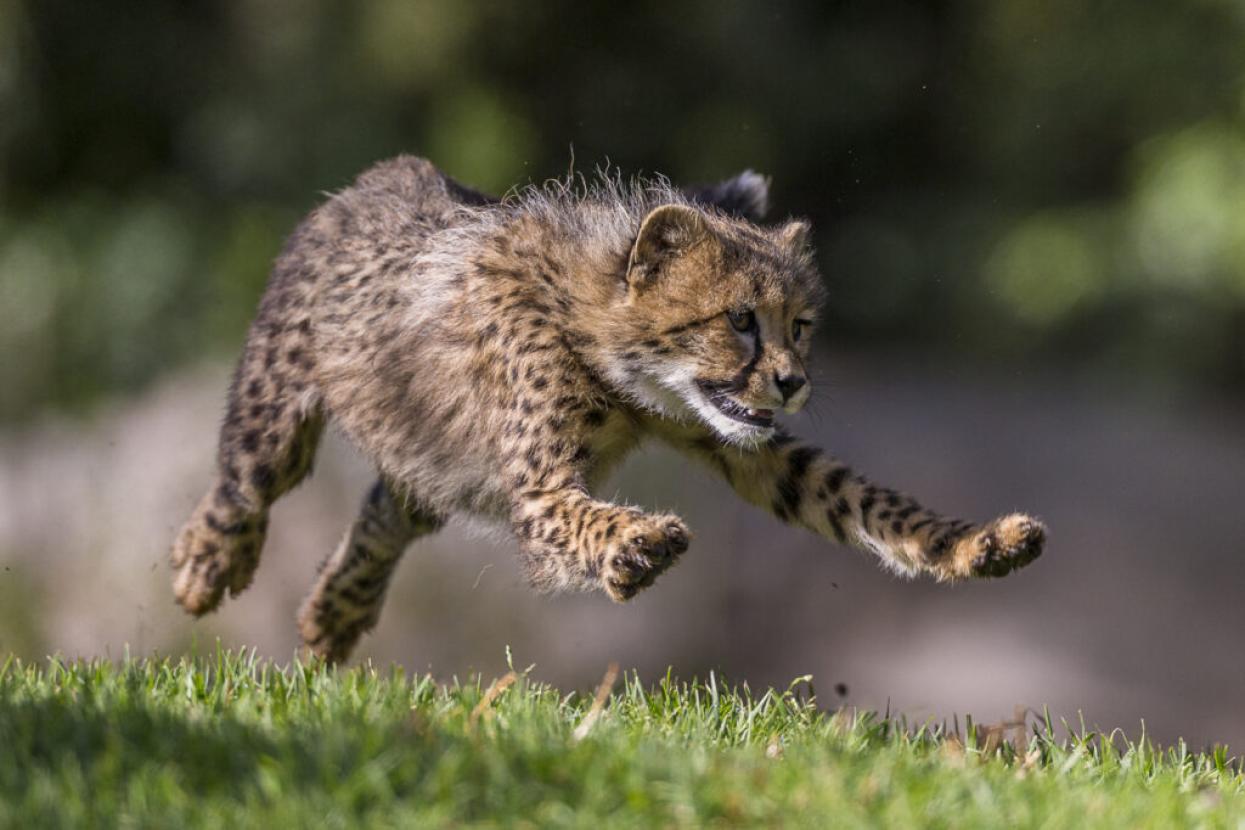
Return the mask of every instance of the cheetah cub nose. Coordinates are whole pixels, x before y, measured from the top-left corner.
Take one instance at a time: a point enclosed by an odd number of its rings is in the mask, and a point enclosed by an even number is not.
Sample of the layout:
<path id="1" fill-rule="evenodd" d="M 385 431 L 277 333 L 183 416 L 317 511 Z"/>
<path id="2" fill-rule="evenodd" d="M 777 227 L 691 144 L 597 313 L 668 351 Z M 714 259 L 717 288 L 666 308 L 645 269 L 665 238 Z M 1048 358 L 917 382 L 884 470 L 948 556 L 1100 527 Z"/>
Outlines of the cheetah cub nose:
<path id="1" fill-rule="evenodd" d="M 792 398 L 797 393 L 806 385 L 807 379 L 802 375 L 793 374 L 784 376 L 775 374 L 775 382 L 782 396 L 783 404 L 786 405 Z"/>

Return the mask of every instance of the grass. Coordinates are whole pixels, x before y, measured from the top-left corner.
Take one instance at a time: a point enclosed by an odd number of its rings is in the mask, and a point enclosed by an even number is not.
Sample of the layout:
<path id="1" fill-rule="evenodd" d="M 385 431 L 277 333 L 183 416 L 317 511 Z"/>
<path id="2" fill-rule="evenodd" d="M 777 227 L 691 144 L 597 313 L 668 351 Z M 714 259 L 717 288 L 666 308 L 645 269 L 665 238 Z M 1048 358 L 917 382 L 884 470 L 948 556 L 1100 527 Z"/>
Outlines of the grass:
<path id="1" fill-rule="evenodd" d="M 1223 748 L 1203 753 L 1081 731 L 1059 740 L 1049 719 L 1003 728 L 965 724 L 959 732 L 871 714 L 824 713 L 815 706 L 807 677 L 785 690 L 758 694 L 717 681 L 682 683 L 669 677 L 649 688 L 630 677 L 587 694 L 564 694 L 515 671 L 497 681 L 439 684 L 427 677 L 299 663 L 283 668 L 241 653 L 220 652 L 208 659 L 19 663 L 0 663 L 0 827 L 212 827 L 495 826 L 570 827 L 743 825 L 747 826 L 1058 827 L 1245 827 L 1245 775 Z"/>

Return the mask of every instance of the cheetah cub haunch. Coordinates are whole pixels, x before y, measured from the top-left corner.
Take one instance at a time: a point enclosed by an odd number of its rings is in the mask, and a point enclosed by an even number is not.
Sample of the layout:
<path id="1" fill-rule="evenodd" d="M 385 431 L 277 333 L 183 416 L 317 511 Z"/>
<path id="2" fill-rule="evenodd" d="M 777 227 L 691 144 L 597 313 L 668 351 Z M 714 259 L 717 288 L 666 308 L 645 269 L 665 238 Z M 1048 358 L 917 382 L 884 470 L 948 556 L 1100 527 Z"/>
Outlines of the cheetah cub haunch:
<path id="1" fill-rule="evenodd" d="M 249 586 L 258 562 L 271 504 L 308 474 L 323 426 L 330 419 L 374 461 L 380 473 L 343 541 L 323 565 L 298 617 L 301 634 L 310 650 L 332 661 L 346 658 L 362 633 L 375 626 L 394 567 L 412 539 L 436 531 L 452 513 L 482 514 L 512 528 L 530 578 L 540 589 L 595 588 L 622 602 L 651 584 L 687 550 L 692 535 L 678 517 L 615 504 L 593 496 L 594 487 L 643 438 L 654 435 L 719 472 L 745 500 L 837 542 L 868 550 L 894 571 L 944 580 L 1000 576 L 1037 558 L 1045 538 L 1042 524 L 1018 513 L 981 524 L 943 518 L 893 490 L 872 484 L 827 453 L 790 436 L 774 423 L 776 411 L 797 412 L 808 399 L 807 348 L 824 295 L 803 221 L 760 227 L 767 200 L 767 180 L 750 172 L 714 186 L 678 190 L 659 180 L 626 184 L 606 177 L 586 189 L 552 184 L 500 201 L 462 186 L 422 159 L 402 157 L 379 164 L 318 208 L 296 229 L 276 263 L 233 381 L 220 440 L 217 477 L 173 545 L 174 593 L 186 611 L 200 616 Z"/>

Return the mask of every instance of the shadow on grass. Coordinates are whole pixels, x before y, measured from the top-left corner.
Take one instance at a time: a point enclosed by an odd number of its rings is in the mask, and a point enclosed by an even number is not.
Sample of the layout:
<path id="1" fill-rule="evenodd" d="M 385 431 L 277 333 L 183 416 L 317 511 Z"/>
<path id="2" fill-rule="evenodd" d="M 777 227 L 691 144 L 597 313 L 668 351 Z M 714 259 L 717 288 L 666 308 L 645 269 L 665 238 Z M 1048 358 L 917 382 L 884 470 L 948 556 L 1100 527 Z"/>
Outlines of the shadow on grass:
<path id="1" fill-rule="evenodd" d="M 106 709 L 83 694 L 48 699 L 0 701 L 0 804 L 27 818 L 56 816 L 58 824 L 76 818 L 141 814 L 151 808 L 193 811 L 196 807 L 266 805 L 294 799 L 307 808 L 330 801 L 335 811 L 364 815 L 381 800 L 388 803 L 415 793 L 435 759 L 435 739 L 420 742 L 399 724 L 360 729 L 359 721 L 305 723 L 296 728 L 270 728 L 257 708 L 253 718 L 228 711 L 187 711 L 130 701 L 108 701 Z"/>

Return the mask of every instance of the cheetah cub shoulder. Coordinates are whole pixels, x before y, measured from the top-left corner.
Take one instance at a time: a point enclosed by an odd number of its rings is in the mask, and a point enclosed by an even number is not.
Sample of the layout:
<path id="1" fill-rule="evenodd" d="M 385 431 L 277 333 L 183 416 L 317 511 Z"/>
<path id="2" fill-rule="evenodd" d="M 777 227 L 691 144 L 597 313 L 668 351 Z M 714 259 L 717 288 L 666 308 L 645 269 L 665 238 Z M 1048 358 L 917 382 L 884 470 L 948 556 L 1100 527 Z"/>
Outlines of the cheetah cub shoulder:
<path id="1" fill-rule="evenodd" d="M 549 185 L 500 201 L 456 183 L 422 158 L 402 157 L 381 163 L 311 213 L 295 230 L 276 263 L 230 388 L 215 480 L 174 543 L 175 595 L 186 611 L 200 616 L 248 586 L 258 563 L 269 507 L 309 472 L 322 427 L 331 419 L 376 464 L 379 474 L 343 542 L 324 564 L 298 618 L 307 647 L 327 659 L 341 660 L 377 621 L 387 586 L 406 545 L 459 512 L 491 517 L 511 527 L 533 584 L 542 588 L 595 588 L 622 602 L 657 580 L 687 549 L 692 535 L 679 517 L 611 503 L 594 495 L 594 485 L 645 436 L 656 436 L 720 473 L 745 500 L 836 542 L 868 550 L 894 571 L 946 580 L 1004 575 L 1038 557 L 1045 537 L 1041 523 L 1017 513 L 982 524 L 944 518 L 891 489 L 871 483 L 828 453 L 794 438 L 776 425 L 777 412 L 796 413 L 809 398 L 809 343 L 824 297 L 804 222 L 759 226 L 767 201 L 767 181 L 751 171 L 713 186 L 679 190 L 661 181 L 601 180 L 587 189 Z"/>

